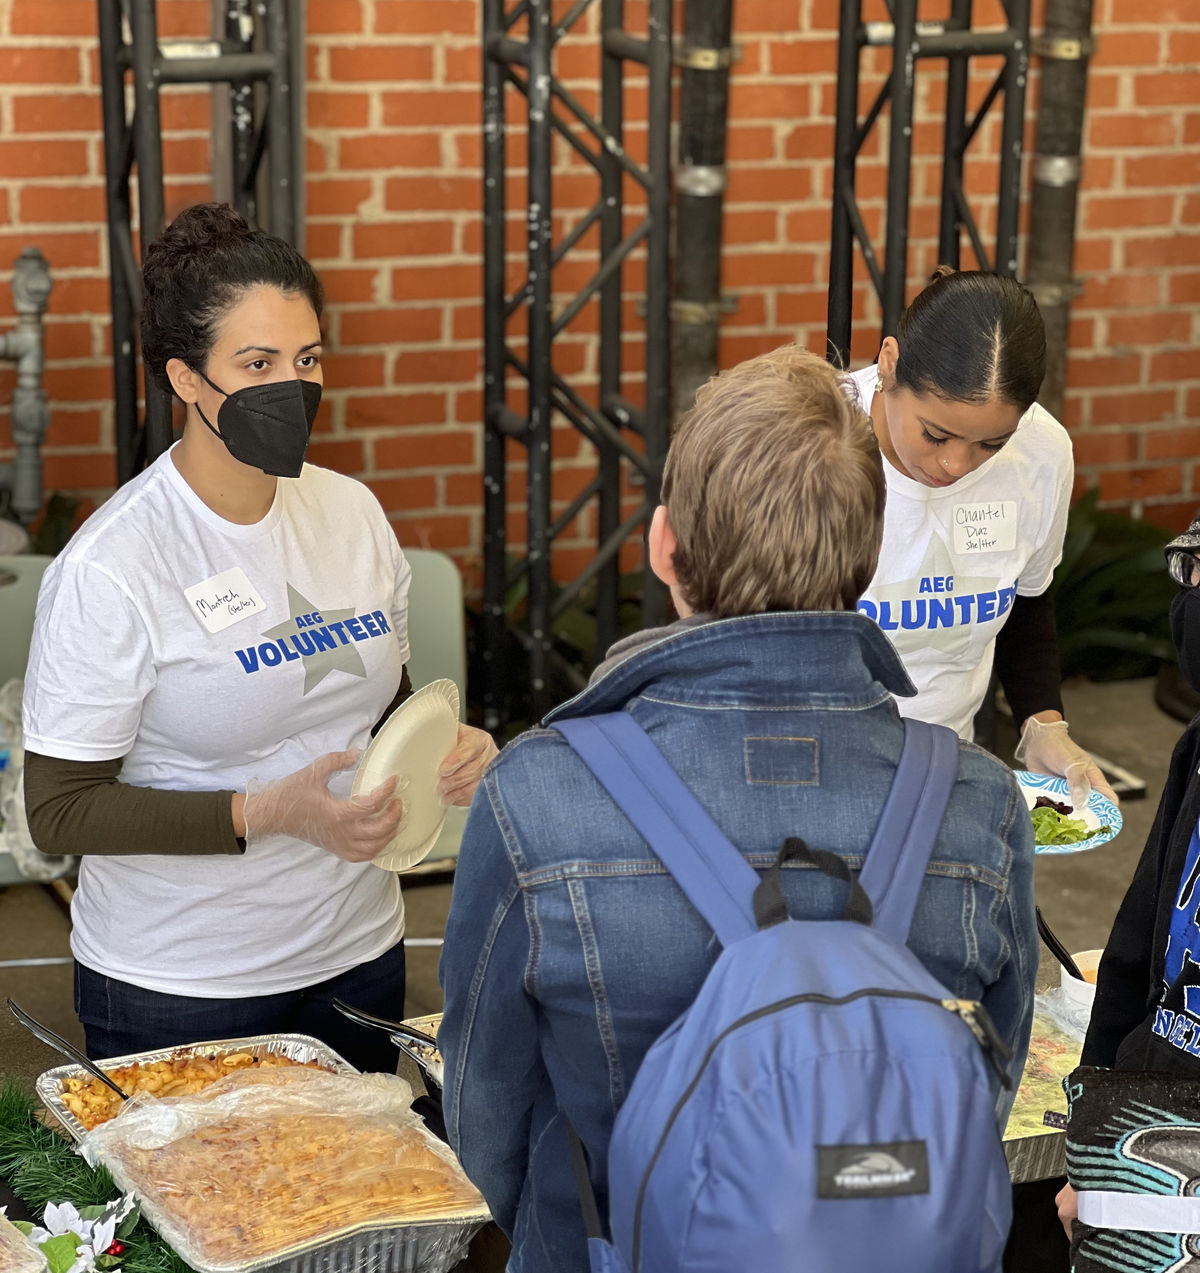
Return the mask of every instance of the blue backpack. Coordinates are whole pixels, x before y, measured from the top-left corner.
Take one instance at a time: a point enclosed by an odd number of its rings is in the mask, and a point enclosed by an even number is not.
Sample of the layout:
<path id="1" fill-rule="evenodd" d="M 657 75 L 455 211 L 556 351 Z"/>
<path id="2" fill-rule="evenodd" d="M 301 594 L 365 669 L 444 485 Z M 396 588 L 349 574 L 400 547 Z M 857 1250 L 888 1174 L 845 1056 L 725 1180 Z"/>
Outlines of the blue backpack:
<path id="1" fill-rule="evenodd" d="M 907 720 L 902 757 L 858 881 L 842 859 L 791 838 L 761 881 L 629 714 L 620 713 L 555 723 L 663 863 L 725 947 L 692 1004 L 650 1047 L 615 1121 L 608 1161 L 610 1241 L 605 1239 L 580 1141 L 571 1136 L 593 1273 L 867 1273 L 997 1273 L 1011 1219 L 1011 1193 L 987 1062 L 1009 1083 L 998 1058 L 1010 1055 L 979 1004 L 953 999 L 905 945 L 930 855 L 957 772 L 958 740 L 950 730 Z M 784 904 L 779 867 L 793 858 L 848 882 L 849 901 L 841 920 L 792 922 Z"/>

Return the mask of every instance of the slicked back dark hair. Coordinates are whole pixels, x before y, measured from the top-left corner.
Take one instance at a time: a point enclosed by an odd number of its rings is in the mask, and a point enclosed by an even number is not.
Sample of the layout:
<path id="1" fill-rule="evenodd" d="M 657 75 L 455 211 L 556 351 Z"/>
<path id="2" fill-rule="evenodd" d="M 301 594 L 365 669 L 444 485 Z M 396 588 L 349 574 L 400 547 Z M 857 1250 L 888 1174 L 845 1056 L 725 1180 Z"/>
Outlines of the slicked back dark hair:
<path id="1" fill-rule="evenodd" d="M 1036 400 L 1045 372 L 1046 344 L 1043 320 L 1032 294 L 1013 278 L 977 271 L 955 271 L 940 266 L 929 285 L 916 297 L 900 319 L 895 333 L 900 352 L 895 375 L 897 384 L 919 395 L 931 395 L 950 401 L 977 403 L 999 400 L 1025 410 Z"/>
<path id="2" fill-rule="evenodd" d="M 143 300 L 141 319 L 142 354 L 146 373 L 163 391 L 172 392 L 165 365 L 176 357 L 195 370 L 204 371 L 216 337 L 216 329 L 223 316 L 255 286 L 272 286 L 285 293 L 306 295 L 319 319 L 323 306 L 323 290 L 312 267 L 290 243 L 253 228 L 228 204 L 206 203 L 186 208 L 146 250 L 142 272 Z"/>

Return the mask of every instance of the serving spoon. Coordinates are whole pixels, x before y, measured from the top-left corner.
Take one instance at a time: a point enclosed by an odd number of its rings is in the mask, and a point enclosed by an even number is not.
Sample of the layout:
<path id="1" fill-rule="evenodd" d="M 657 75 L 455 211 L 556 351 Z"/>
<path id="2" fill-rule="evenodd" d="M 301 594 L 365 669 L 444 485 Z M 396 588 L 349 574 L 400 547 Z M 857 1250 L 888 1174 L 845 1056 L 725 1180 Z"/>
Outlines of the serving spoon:
<path id="1" fill-rule="evenodd" d="M 129 1100 L 128 1094 L 121 1088 L 97 1065 L 80 1050 L 31 1016 L 9 997 L 6 1001 L 8 1007 L 17 1021 L 44 1043 L 79 1065 L 108 1086 L 123 1100 Z"/>
<path id="2" fill-rule="evenodd" d="M 380 1017 L 335 998 L 331 1005 L 343 1015 L 358 1024 L 383 1031 L 389 1034 L 393 1042 L 417 1063 L 425 1077 L 440 1089 L 444 1086 L 444 1064 L 436 1043 L 436 1039 L 403 1023 Z"/>

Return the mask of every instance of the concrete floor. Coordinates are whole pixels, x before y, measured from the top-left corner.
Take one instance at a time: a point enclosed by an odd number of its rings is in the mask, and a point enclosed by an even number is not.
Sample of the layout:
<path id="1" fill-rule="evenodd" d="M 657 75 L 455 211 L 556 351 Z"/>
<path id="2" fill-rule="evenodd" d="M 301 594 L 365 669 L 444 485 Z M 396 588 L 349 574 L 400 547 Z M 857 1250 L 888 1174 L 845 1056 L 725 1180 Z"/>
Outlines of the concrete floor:
<path id="1" fill-rule="evenodd" d="M 1103 945 L 1154 817 L 1171 751 L 1184 727 L 1153 705 L 1153 681 L 1143 680 L 1103 685 L 1087 683 L 1065 687 L 1065 699 L 1074 737 L 1088 748 L 1146 779 L 1146 798 L 1123 802 L 1124 831 L 1110 844 L 1084 854 L 1038 858 L 1036 895 L 1049 923 L 1073 952 Z M 0 997 L 9 996 L 57 1032 L 81 1045 L 83 1035 L 73 1014 L 70 965 L 22 967 L 3 966 L 9 960 L 68 956 L 69 920 L 48 891 L 32 884 L 0 891 Z M 40 1071 L 58 1063 L 58 1056 L 20 1027 L 7 1012 L 0 1011 L 0 1074 L 16 1076 L 29 1085 Z M 414 883 L 406 887 L 409 938 L 441 937 L 450 898 L 450 882 Z M 408 949 L 407 1015 L 414 1016 L 440 1010 L 436 949 L 416 946 Z M 1043 952 L 1044 976 L 1051 973 L 1048 954 Z"/>

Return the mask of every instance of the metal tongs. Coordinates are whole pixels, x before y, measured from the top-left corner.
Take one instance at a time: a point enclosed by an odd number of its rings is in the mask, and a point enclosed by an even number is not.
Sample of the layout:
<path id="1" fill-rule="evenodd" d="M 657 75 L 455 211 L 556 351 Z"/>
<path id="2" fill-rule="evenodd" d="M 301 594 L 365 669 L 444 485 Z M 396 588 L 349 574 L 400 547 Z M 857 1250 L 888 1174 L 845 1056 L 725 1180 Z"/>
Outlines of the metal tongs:
<path id="1" fill-rule="evenodd" d="M 7 1005 L 17 1021 L 44 1043 L 79 1065 L 108 1086 L 123 1100 L 128 1100 L 129 1096 L 97 1065 L 80 1050 L 31 1016 L 16 1004 L 11 998 L 6 998 Z"/>
<path id="2" fill-rule="evenodd" d="M 433 1095 L 439 1095 L 444 1085 L 444 1063 L 434 1036 L 414 1028 L 405 1023 L 382 1018 L 334 998 L 332 1006 L 349 1019 L 361 1025 L 385 1031 L 397 1046 L 415 1061 L 429 1085 L 436 1089 Z"/>
<path id="3" fill-rule="evenodd" d="M 1081 971 L 1068 950 L 1050 928 L 1038 906 L 1035 910 L 1037 928 L 1041 939 L 1071 977 L 1081 981 L 1085 980 Z"/>

